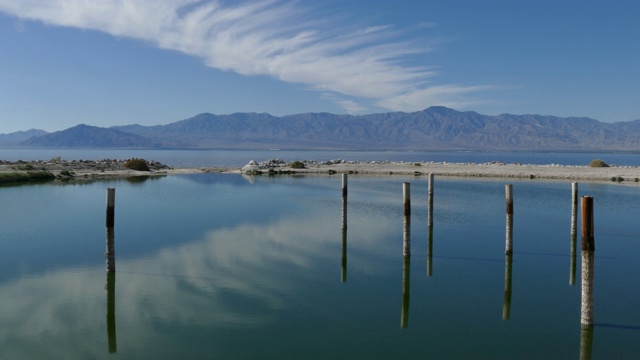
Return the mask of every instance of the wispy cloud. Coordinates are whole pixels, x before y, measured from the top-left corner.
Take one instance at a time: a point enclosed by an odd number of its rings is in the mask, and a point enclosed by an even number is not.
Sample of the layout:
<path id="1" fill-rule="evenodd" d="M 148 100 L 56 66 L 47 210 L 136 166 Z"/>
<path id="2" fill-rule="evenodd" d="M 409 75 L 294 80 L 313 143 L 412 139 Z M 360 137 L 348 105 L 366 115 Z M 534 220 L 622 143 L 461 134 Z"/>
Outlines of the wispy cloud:
<path id="1" fill-rule="evenodd" d="M 410 57 L 433 50 L 418 40 L 403 40 L 403 31 L 387 24 L 355 28 L 342 20 L 314 18 L 313 12 L 296 2 L 266 1 L 228 4 L 220 1 L 180 0 L 46 0 L 0 0 L 0 10 L 22 19 L 35 20 L 51 25 L 96 30 L 120 37 L 134 38 L 146 41 L 160 48 L 177 51 L 201 58 L 207 66 L 246 75 L 266 75 L 288 82 L 303 84 L 314 90 L 327 93 L 349 112 L 362 112 L 374 106 L 385 110 L 414 111 L 433 105 L 463 105 L 479 101 L 472 96 L 488 88 L 484 86 L 435 85 L 431 82 L 438 74 L 425 64 L 411 65 Z"/>

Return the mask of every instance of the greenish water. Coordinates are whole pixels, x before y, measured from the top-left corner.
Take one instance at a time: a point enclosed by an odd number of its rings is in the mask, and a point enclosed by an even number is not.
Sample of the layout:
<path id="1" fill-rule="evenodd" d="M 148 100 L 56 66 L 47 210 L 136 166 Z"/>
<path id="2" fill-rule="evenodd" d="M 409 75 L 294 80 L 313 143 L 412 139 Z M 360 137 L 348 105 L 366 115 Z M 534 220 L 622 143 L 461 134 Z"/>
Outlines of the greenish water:
<path id="1" fill-rule="evenodd" d="M 571 184 L 564 182 L 514 181 L 514 252 L 511 264 L 504 256 L 505 228 L 504 181 L 475 181 L 436 178 L 431 258 L 427 222 L 427 177 L 349 177 L 347 233 L 342 232 L 341 181 L 337 176 L 247 178 L 238 175 L 200 174 L 151 179 L 137 183 L 121 180 L 78 185 L 36 185 L 0 188 L 0 291 L 0 359 L 171 358 L 244 359 L 463 358 L 522 359 L 579 358 L 581 349 L 580 302 L 580 240 L 578 236 L 577 273 L 573 277 L 570 234 Z M 640 348 L 640 312 L 637 308 L 640 241 L 640 188 L 636 186 L 580 183 L 580 194 L 595 197 L 595 325 L 588 344 L 594 358 L 637 358 Z M 116 187 L 115 235 L 116 275 L 108 277 L 105 271 L 105 188 Z M 410 181 L 413 209 L 410 227 L 411 258 L 403 258 L 402 181 Z"/>

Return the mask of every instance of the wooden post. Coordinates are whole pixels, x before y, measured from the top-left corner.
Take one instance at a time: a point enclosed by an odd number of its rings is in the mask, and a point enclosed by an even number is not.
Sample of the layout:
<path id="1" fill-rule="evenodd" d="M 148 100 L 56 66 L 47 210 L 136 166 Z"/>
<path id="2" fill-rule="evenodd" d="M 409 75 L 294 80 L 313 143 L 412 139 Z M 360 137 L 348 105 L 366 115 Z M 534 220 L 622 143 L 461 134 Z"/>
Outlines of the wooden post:
<path id="1" fill-rule="evenodd" d="M 594 240 L 594 227 L 593 204 L 593 198 L 589 196 L 582 196 L 582 242 L 581 246 L 582 250 L 582 281 L 581 304 L 581 325 L 584 327 L 591 327 L 594 323 L 594 306 L 593 302 L 594 282 L 594 253 L 595 249 Z"/>
<path id="2" fill-rule="evenodd" d="M 115 272 L 108 272 L 107 275 L 107 282 L 105 288 L 107 291 L 107 325 L 108 345 L 108 349 L 109 353 L 117 353 L 117 347 L 115 309 Z"/>
<path id="3" fill-rule="evenodd" d="M 342 199 L 342 256 L 341 281 L 346 283 L 347 277 L 347 199 L 345 195 Z"/>
<path id="4" fill-rule="evenodd" d="M 571 239 L 570 243 L 571 251 L 570 276 L 569 283 L 571 285 L 575 285 L 576 271 L 576 262 L 577 253 L 576 255 L 577 239 L 577 221 L 578 193 L 578 183 L 574 182 L 572 184 L 572 199 L 571 222 Z"/>
<path id="5" fill-rule="evenodd" d="M 512 185 L 510 184 L 505 185 L 506 205 L 506 237 L 505 254 L 513 254 L 513 198 Z"/>
<path id="6" fill-rule="evenodd" d="M 411 255 L 411 220 L 410 216 L 406 216 L 404 217 L 403 228 L 403 256 L 407 257 Z"/>
<path id="7" fill-rule="evenodd" d="M 403 194 L 404 212 L 404 216 L 410 216 L 411 214 L 411 209 L 410 188 L 410 183 L 408 182 L 404 182 L 403 185 Z"/>
<path id="8" fill-rule="evenodd" d="M 106 201 L 106 227 L 109 228 L 113 228 L 114 226 L 115 204 L 115 188 L 108 188 L 107 190 Z"/>
<path id="9" fill-rule="evenodd" d="M 344 173 L 342 175 L 342 197 L 345 198 L 347 197 L 348 193 L 348 174 Z"/>
<path id="10" fill-rule="evenodd" d="M 431 227 L 433 226 L 433 205 L 434 183 L 434 174 L 430 172 L 429 176 L 428 189 L 428 226 Z"/>
<path id="11" fill-rule="evenodd" d="M 114 239 L 114 235 L 115 193 L 115 188 L 107 188 L 106 209 L 106 250 L 105 254 L 106 262 L 106 272 L 115 272 L 115 262 Z"/>
<path id="12" fill-rule="evenodd" d="M 510 320 L 510 313 L 512 293 L 512 254 L 507 254 L 505 258 L 505 287 L 504 291 L 503 314 L 503 320 Z"/>
<path id="13" fill-rule="evenodd" d="M 577 233 L 577 218 L 578 196 L 578 183 L 574 182 L 572 184 L 572 202 L 571 223 L 571 233 L 572 235 Z"/>

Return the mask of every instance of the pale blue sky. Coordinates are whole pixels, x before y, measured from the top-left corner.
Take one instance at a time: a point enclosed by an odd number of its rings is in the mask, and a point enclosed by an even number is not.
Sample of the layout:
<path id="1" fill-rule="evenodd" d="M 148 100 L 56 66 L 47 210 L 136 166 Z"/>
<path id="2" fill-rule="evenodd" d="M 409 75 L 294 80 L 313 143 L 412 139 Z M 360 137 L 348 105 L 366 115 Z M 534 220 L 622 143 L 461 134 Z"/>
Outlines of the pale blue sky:
<path id="1" fill-rule="evenodd" d="M 357 114 L 396 111 L 410 112 L 439 105 L 491 115 L 504 113 L 591 117 L 606 122 L 640 120 L 640 1 L 487 0 L 355 1 L 250 1 L 136 0 L 0 0 L 0 134 L 35 128 L 51 131 L 62 130 L 80 123 L 104 127 L 137 123 L 145 125 L 166 124 L 202 113 L 265 112 L 278 115 L 312 112 L 350 113 Z"/>

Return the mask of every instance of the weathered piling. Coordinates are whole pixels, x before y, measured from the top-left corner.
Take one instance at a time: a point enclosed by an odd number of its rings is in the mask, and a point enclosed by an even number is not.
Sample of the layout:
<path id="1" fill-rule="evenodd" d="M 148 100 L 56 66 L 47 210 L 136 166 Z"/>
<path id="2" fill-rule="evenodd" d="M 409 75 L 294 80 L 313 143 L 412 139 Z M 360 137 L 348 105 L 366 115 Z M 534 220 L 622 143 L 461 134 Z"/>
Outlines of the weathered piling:
<path id="1" fill-rule="evenodd" d="M 342 251 L 341 266 L 341 281 L 346 283 L 347 279 L 347 198 L 343 196 L 342 201 Z"/>
<path id="2" fill-rule="evenodd" d="M 578 205 L 578 183 L 574 182 L 572 184 L 572 200 L 571 221 L 570 245 L 571 255 L 570 272 L 569 285 L 575 285 L 576 272 L 577 262 L 576 258 L 577 256 L 576 250 L 577 244 L 577 219 L 578 213 L 577 209 Z"/>
<path id="3" fill-rule="evenodd" d="M 428 187 L 428 226 L 431 227 L 433 226 L 433 207 L 434 185 L 434 174 L 430 172 L 429 176 Z"/>
<path id="4" fill-rule="evenodd" d="M 115 202 L 115 188 L 107 188 L 106 207 L 106 250 L 105 254 L 106 262 L 106 272 L 115 272 L 114 228 Z"/>
<path id="5" fill-rule="evenodd" d="M 403 261 L 403 270 L 402 299 L 401 322 L 401 328 L 407 328 L 408 326 L 409 315 L 410 293 L 410 256 L 404 256 Z"/>
<path id="6" fill-rule="evenodd" d="M 505 185 L 506 209 L 506 235 L 505 254 L 513 254 L 513 193 L 511 184 Z"/>
<path id="7" fill-rule="evenodd" d="M 117 353 L 116 323 L 115 304 L 115 272 L 108 272 L 107 275 L 106 285 L 105 288 L 107 292 L 107 327 L 108 345 L 108 349 L 109 353 Z"/>
<path id="8" fill-rule="evenodd" d="M 107 189 L 106 198 L 106 227 L 109 228 L 113 228 L 114 226 L 115 208 L 115 188 L 109 188 Z"/>
<path id="9" fill-rule="evenodd" d="M 404 217 L 403 226 L 403 257 L 407 257 L 411 255 L 411 218 L 410 216 L 406 216 Z"/>
<path id="10" fill-rule="evenodd" d="M 594 240 L 594 227 L 593 204 L 593 198 L 589 196 L 582 196 L 582 241 L 581 245 L 582 253 L 582 281 L 581 304 L 581 323 L 583 327 L 591 327 L 594 323 L 594 306 L 593 302 L 594 282 L 594 253 L 595 249 Z"/>
<path id="11" fill-rule="evenodd" d="M 342 197 L 345 198 L 348 196 L 348 175 L 347 173 L 343 173 L 342 176 Z"/>
<path id="12" fill-rule="evenodd" d="M 503 320 L 510 320 L 510 313 L 512 293 L 512 264 L 513 260 L 512 258 L 513 254 L 507 254 L 505 257 L 505 287 L 504 292 L 503 313 L 503 317 L 502 315 Z"/>
<path id="13" fill-rule="evenodd" d="M 410 216 L 411 214 L 410 183 L 408 182 L 404 182 L 403 185 L 403 196 L 404 212 L 404 216 Z"/>

